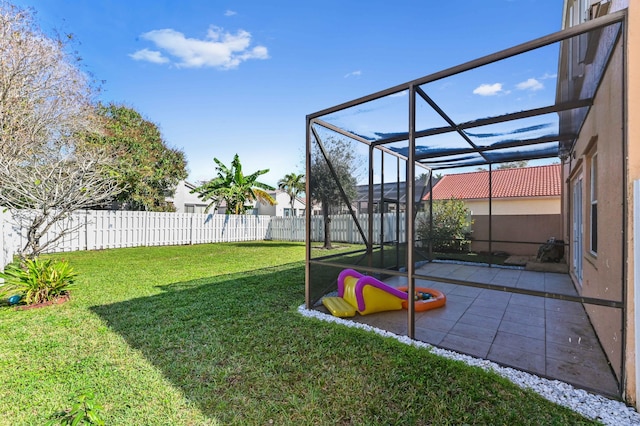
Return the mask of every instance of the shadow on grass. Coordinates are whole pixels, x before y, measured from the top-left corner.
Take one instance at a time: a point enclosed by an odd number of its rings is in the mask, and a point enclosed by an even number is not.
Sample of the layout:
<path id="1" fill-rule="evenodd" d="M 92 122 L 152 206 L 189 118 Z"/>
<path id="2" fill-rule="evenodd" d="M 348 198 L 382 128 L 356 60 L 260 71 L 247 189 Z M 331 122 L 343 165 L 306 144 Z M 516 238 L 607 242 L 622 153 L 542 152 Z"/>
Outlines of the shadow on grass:
<path id="1" fill-rule="evenodd" d="M 113 330 L 121 335 L 131 347 L 137 349 L 192 401 L 197 404 L 204 414 L 231 421 L 239 418 L 224 418 L 228 407 L 252 405 L 243 400 L 256 393 L 252 388 L 257 383 L 264 382 L 264 378 L 254 376 L 256 371 L 264 373 L 264 369 L 252 369 L 253 363 L 272 363 L 280 359 L 287 342 L 281 331 L 304 299 L 304 266 L 297 263 L 261 270 L 176 283 L 159 287 L 164 290 L 159 294 L 91 308 Z"/>
<path id="2" fill-rule="evenodd" d="M 585 420 L 569 410 L 553 406 L 538 396 L 519 388 L 494 375 L 408 347 L 392 339 L 388 339 L 360 330 L 325 324 L 297 315 L 295 309 L 304 301 L 304 265 L 297 263 L 243 273 L 212 277 L 162 286 L 159 294 L 91 308 L 110 327 L 146 358 L 206 416 L 227 424 L 428 424 L 434 418 L 448 424 L 476 423 L 527 424 L 574 424 Z"/>

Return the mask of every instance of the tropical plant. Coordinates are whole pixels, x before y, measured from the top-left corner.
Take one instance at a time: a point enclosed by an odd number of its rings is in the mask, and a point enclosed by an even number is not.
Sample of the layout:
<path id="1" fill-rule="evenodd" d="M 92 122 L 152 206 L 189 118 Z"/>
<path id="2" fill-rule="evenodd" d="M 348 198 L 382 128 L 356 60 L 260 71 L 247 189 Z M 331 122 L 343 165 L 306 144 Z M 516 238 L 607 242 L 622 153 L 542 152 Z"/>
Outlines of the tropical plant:
<path id="1" fill-rule="evenodd" d="M 73 286 L 75 278 L 77 274 L 67 261 L 55 261 L 51 259 L 42 260 L 36 258 L 13 262 L 6 266 L 4 272 L 0 272 L 0 278 L 4 279 L 4 284 L 0 285 L 0 293 L 4 296 L 11 294 L 22 294 L 21 301 L 28 305 L 46 302 L 57 298 L 68 293 Z"/>
<path id="2" fill-rule="evenodd" d="M 78 425 L 103 425 L 105 424 L 99 413 L 104 408 L 95 402 L 95 395 L 91 392 L 84 392 L 77 395 L 71 408 L 57 413 L 53 415 L 53 419 L 46 423 L 47 426 L 62 425 L 66 426 L 67 425 L 73 426 Z"/>
<path id="3" fill-rule="evenodd" d="M 288 173 L 283 178 L 278 181 L 278 188 L 284 191 L 289 195 L 291 208 L 292 216 L 295 216 L 295 209 L 294 205 L 296 199 L 300 193 L 304 192 L 305 186 L 304 175 L 300 174 L 292 173 Z"/>
<path id="4" fill-rule="evenodd" d="M 229 168 L 216 158 L 215 159 L 217 176 L 191 191 L 191 193 L 198 193 L 200 198 L 204 201 L 209 201 L 209 205 L 205 208 L 205 213 L 209 211 L 212 207 L 218 207 L 222 201 L 226 203 L 226 214 L 243 214 L 253 207 L 249 204 L 256 201 L 271 205 L 275 205 L 276 201 L 267 191 L 276 189 L 264 183 L 257 181 L 258 177 L 268 172 L 270 169 L 265 169 L 259 170 L 247 176 L 242 173 L 242 166 L 237 153 L 235 155 Z"/>
<path id="5" fill-rule="evenodd" d="M 428 209 L 425 214 L 419 216 L 416 228 L 418 238 L 425 244 L 431 244 L 434 250 L 439 251 L 460 251 L 469 247 L 470 242 L 471 226 L 474 223 L 470 217 L 470 210 L 467 208 L 462 200 L 454 199 L 448 200 L 439 200 L 433 202 L 433 219 L 431 222 Z"/>

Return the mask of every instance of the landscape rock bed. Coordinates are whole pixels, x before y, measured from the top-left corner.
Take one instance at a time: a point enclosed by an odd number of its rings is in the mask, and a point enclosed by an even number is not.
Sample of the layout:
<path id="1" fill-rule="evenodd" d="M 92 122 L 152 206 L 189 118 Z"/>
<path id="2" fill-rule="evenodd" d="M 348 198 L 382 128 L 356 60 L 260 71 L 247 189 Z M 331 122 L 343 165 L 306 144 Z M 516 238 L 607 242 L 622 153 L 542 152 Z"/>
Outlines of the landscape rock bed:
<path id="1" fill-rule="evenodd" d="M 586 417 L 612 426 L 635 425 L 640 425 L 640 414 L 632 408 L 627 406 L 623 402 L 614 400 L 579 389 L 560 381 L 547 379 L 515 369 L 501 366 L 491 361 L 478 358 L 435 347 L 429 344 L 418 341 L 367 325 L 339 318 L 314 310 L 308 310 L 302 304 L 297 311 L 305 316 L 316 318 L 320 320 L 368 330 L 385 337 L 393 338 L 405 344 L 426 349 L 439 356 L 464 362 L 469 365 L 492 371 L 509 380 L 520 387 L 530 389 L 550 401 L 573 410 Z"/>

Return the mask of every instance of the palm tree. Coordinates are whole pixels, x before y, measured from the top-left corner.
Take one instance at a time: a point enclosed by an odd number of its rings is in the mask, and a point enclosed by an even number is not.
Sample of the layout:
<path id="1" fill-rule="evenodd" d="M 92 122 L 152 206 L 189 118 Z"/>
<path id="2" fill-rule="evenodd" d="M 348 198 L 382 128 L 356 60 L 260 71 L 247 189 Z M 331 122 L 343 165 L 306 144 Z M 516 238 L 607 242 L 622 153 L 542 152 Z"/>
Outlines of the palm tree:
<path id="1" fill-rule="evenodd" d="M 204 201 L 211 201 L 205 210 L 205 214 L 213 206 L 219 205 L 222 201 L 226 201 L 226 214 L 243 214 L 252 206 L 248 204 L 256 201 L 272 205 L 276 205 L 276 200 L 266 191 L 276 189 L 268 185 L 257 181 L 258 176 L 268 173 L 269 169 L 259 170 L 246 177 L 243 173 L 241 165 L 238 154 L 235 154 L 230 169 L 215 157 L 214 161 L 217 165 L 216 170 L 217 176 L 209 181 L 192 190 L 191 193 L 199 193 L 199 197 Z"/>
<path id="2" fill-rule="evenodd" d="M 283 178 L 278 181 L 278 189 L 285 191 L 289 195 L 290 199 L 291 208 L 292 216 L 295 216 L 295 210 L 294 206 L 295 200 L 301 192 L 304 192 L 305 188 L 304 175 L 300 174 L 292 173 L 288 173 Z"/>

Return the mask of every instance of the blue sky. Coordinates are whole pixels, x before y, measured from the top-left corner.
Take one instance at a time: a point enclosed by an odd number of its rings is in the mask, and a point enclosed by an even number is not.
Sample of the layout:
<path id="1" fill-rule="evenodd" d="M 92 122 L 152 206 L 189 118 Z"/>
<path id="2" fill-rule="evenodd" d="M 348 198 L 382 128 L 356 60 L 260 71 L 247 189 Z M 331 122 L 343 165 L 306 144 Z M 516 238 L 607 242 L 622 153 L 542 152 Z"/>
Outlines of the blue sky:
<path id="1" fill-rule="evenodd" d="M 288 172 L 303 173 L 306 115 L 560 30 L 563 0 L 485 0 L 449 1 L 404 0 L 335 1 L 313 2 L 299 1 L 121 0 L 14 0 L 15 5 L 34 7 L 39 25 L 48 32 L 72 33 L 85 68 L 98 80 L 104 80 L 99 100 L 130 105 L 159 126 L 168 145 L 184 150 L 192 182 L 214 177 L 214 156 L 228 165 L 237 152 L 247 173 L 266 168 L 271 170 L 261 180 L 273 185 Z M 507 82 L 489 73 L 469 87 L 465 96 L 503 95 L 519 90 L 531 93 L 541 90 L 548 69 Z M 465 105 L 463 96 L 441 100 L 453 107 Z"/>

